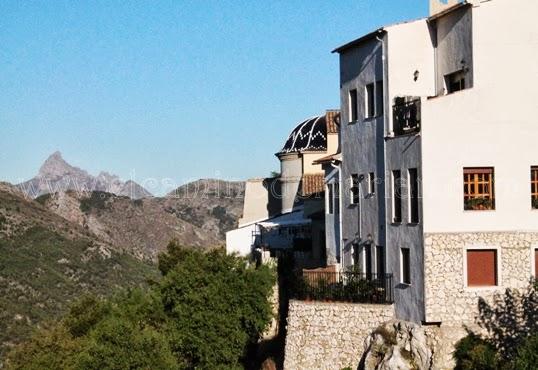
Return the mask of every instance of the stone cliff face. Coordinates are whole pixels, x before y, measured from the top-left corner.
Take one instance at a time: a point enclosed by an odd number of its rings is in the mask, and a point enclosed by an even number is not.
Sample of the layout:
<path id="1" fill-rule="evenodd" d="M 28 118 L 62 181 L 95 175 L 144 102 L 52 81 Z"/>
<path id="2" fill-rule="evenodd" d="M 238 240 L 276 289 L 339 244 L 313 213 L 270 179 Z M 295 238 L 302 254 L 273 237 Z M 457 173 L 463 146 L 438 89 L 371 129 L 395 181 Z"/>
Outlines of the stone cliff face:
<path id="1" fill-rule="evenodd" d="M 18 188 L 31 198 L 35 198 L 41 195 L 71 190 L 78 191 L 104 191 L 118 195 L 127 196 L 133 199 L 138 199 L 152 196 L 149 192 L 141 186 L 130 180 L 126 182 L 121 181 L 119 177 L 102 171 L 98 176 L 93 176 L 84 170 L 77 167 L 72 166 L 64 160 L 60 152 L 57 151 L 48 157 L 39 170 L 38 175 L 30 180 L 17 185 Z"/>
<path id="2" fill-rule="evenodd" d="M 235 228 L 242 211 L 243 202 L 242 183 L 230 183 L 220 180 L 201 180 L 182 187 L 172 195 L 165 197 L 156 197 L 133 200 L 127 197 L 104 192 L 81 192 L 69 191 L 39 196 L 36 200 L 54 213 L 84 228 L 104 241 L 129 252 L 142 259 L 155 259 L 158 253 L 164 250 L 169 241 L 174 239 L 186 246 L 209 248 L 222 247 L 225 242 L 225 232 Z"/>

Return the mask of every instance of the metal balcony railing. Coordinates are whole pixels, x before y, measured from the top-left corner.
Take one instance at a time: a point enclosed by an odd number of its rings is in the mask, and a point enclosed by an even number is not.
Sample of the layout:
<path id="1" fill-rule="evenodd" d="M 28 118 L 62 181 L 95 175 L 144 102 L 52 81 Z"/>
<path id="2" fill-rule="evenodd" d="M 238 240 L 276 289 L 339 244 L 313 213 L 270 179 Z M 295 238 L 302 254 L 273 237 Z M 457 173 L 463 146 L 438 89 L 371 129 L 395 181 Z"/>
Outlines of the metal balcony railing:
<path id="1" fill-rule="evenodd" d="M 392 274 L 385 274 L 363 273 L 351 271 L 336 272 L 314 271 L 302 271 L 294 273 L 290 288 L 290 298 L 301 300 L 328 301 L 339 302 L 366 303 L 389 304 L 393 302 L 392 278 Z"/>
<path id="2" fill-rule="evenodd" d="M 411 133 L 419 132 L 421 123 L 421 102 L 420 98 L 410 97 L 400 97 L 394 99 L 393 112 L 393 129 L 394 135 L 401 135 Z"/>

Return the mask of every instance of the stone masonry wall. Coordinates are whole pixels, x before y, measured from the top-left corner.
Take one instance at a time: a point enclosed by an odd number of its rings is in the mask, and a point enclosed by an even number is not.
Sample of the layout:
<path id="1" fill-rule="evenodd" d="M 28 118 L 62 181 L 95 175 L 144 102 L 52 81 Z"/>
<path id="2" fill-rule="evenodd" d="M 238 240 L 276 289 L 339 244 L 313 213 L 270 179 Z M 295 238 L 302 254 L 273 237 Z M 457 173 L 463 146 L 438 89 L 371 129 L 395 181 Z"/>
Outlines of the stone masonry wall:
<path id="1" fill-rule="evenodd" d="M 495 232 L 491 233 L 482 232 L 478 233 L 467 233 L 425 234 L 425 286 L 426 322 L 440 322 L 444 325 L 454 326 L 473 325 L 478 313 L 478 298 L 482 296 L 489 304 L 493 299 L 495 294 L 504 292 L 506 288 L 524 289 L 528 286 L 531 275 L 531 247 L 538 247 L 538 233 L 524 232 Z M 467 248 L 498 247 L 497 260 L 500 265 L 499 282 L 499 287 L 473 288 L 466 287 L 464 268 L 464 254 Z"/>
<path id="2" fill-rule="evenodd" d="M 380 324 L 394 318 L 394 307 L 390 305 L 358 304 L 313 302 L 308 302 L 291 300 L 289 306 L 284 366 L 286 370 L 316 369 L 339 370 L 349 366 L 356 370 L 364 349 L 364 339 Z"/>

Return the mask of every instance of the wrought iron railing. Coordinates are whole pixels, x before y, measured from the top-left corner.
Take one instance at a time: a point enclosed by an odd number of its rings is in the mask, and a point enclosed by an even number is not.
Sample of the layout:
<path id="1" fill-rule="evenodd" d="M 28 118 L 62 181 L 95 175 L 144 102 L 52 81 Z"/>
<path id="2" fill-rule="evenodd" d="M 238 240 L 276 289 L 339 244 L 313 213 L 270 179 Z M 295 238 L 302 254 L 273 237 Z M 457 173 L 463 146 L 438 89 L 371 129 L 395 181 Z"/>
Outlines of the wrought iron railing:
<path id="1" fill-rule="evenodd" d="M 364 273 L 352 271 L 333 272 L 319 271 L 300 271 L 294 273 L 290 288 L 290 298 L 301 300 L 328 301 L 340 302 L 388 304 L 393 303 L 392 274 L 384 274 Z"/>
<path id="2" fill-rule="evenodd" d="M 393 109 L 393 131 L 395 135 L 401 135 L 420 131 L 421 119 L 421 102 L 420 98 L 406 97 L 402 97 L 400 98 L 395 98 Z"/>

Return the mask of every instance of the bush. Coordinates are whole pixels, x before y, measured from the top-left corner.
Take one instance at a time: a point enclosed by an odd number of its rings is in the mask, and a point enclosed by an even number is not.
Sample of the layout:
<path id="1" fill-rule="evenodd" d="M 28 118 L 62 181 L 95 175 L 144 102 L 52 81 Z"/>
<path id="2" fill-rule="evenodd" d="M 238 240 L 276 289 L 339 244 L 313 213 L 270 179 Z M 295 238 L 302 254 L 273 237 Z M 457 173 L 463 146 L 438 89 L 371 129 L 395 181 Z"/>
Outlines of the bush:
<path id="1" fill-rule="evenodd" d="M 250 347 L 255 344 L 271 319 L 271 306 L 268 300 L 275 280 L 273 272 L 266 265 L 255 269 L 243 259 L 227 255 L 222 251 L 203 252 L 185 248 L 170 242 L 167 252 L 159 257 L 159 268 L 164 276 L 149 289 L 120 292 L 108 300 L 89 296 L 83 297 L 73 304 L 68 314 L 61 320 L 48 328 L 37 331 L 32 339 L 18 346 L 9 354 L 7 364 L 8 369 L 150 369 L 242 369 Z"/>
<path id="2" fill-rule="evenodd" d="M 469 335 L 461 340 L 456 345 L 455 355 L 456 361 L 456 370 L 493 370 L 498 369 L 499 365 L 497 354 L 493 346 L 485 340 L 473 333 L 469 333 Z"/>
<path id="3" fill-rule="evenodd" d="M 514 369 L 523 370 L 534 370 L 538 368 L 538 334 L 534 332 L 534 334 L 528 337 L 518 349 L 516 357 L 514 361 Z"/>
<path id="4" fill-rule="evenodd" d="M 534 280 L 526 291 L 521 292 L 516 290 L 507 289 L 504 294 L 496 296 L 493 304 L 488 303 L 482 299 L 479 300 L 479 310 L 478 323 L 481 328 L 485 330 L 486 335 L 483 337 L 471 332 L 456 345 L 456 350 L 454 354 L 457 364 L 456 369 L 466 370 L 477 369 L 508 369 L 513 370 L 538 369 L 538 286 Z"/>

